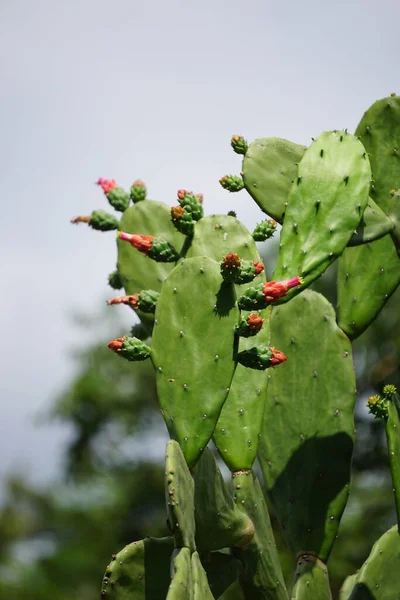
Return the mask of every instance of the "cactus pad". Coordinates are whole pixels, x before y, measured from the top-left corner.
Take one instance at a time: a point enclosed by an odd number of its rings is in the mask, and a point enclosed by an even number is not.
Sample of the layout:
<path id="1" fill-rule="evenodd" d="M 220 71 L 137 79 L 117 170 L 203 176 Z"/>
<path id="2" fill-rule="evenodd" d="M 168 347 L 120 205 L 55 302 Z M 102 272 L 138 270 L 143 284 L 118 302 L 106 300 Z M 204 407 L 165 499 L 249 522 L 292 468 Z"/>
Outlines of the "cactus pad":
<path id="1" fill-rule="evenodd" d="M 244 597 L 254 600 L 289 600 L 285 586 L 267 507 L 258 479 L 251 471 L 237 472 L 233 478 L 233 484 L 235 495 L 235 504 L 253 521 L 255 528 L 255 535 L 248 545 L 241 550 L 238 555 L 244 564 L 244 571 L 240 577 L 240 583 L 244 593 Z"/>
<path id="2" fill-rule="evenodd" d="M 250 144 L 244 157 L 242 169 L 245 188 L 258 205 L 262 211 L 277 221 L 281 224 L 287 206 L 289 190 L 297 177 L 298 164 L 306 151 L 306 147 L 280 138 L 266 138 L 256 140 Z"/>
<path id="3" fill-rule="evenodd" d="M 398 600 L 399 596 L 400 547 L 400 538 L 396 525 L 388 531 L 375 543 L 369 556 L 357 574 L 355 580 L 355 584 L 349 600 Z"/>
<path id="4" fill-rule="evenodd" d="M 171 437 L 179 442 L 189 466 L 193 466 L 211 437 L 222 407 L 227 397 L 236 365 L 235 360 L 236 354 L 234 329 L 240 318 L 233 286 L 222 281 L 218 263 L 206 256 L 182 260 L 164 282 L 156 308 L 152 347 L 152 357 L 156 370 L 158 395 L 164 418 Z"/>
<path id="5" fill-rule="evenodd" d="M 234 503 L 231 495 L 226 486 L 213 454 L 209 448 L 205 449 L 194 470 L 195 490 L 196 545 L 200 552 L 210 551 L 229 547 L 246 545 L 254 535 L 254 527 L 249 517 L 238 509 Z"/>
<path id="6" fill-rule="evenodd" d="M 347 502 L 353 441 L 353 413 L 355 398 L 355 379 L 349 340 L 337 326 L 333 308 L 324 297 L 308 289 L 300 296 L 283 306 L 273 308 L 271 322 L 271 343 L 277 343 L 289 359 L 278 368 L 267 371 L 269 379 L 263 430 L 259 447 L 259 456 L 269 496 L 273 503 L 287 540 L 294 553 L 312 553 L 325 561 L 332 549 L 342 513 Z"/>
<path id="7" fill-rule="evenodd" d="M 299 276 L 304 279 L 302 285 L 291 290 L 278 303 L 285 302 L 311 284 L 343 251 L 360 221 L 368 201 L 371 173 L 368 157 L 360 141 L 354 136 L 345 132 L 325 132 L 317 138 L 307 150 L 299 166 L 297 179 L 290 190 L 287 209 L 281 233 L 278 260 L 272 278 L 276 280 L 284 280 Z"/>
<path id="8" fill-rule="evenodd" d="M 172 580 L 168 590 L 168 594 L 165 600 L 193 600 L 192 574 L 191 563 L 191 551 L 187 548 L 182 548 L 174 551 L 172 562 Z"/>
<path id="9" fill-rule="evenodd" d="M 106 569 L 102 586 L 101 598 L 113 600 L 130 600 L 134 598 L 138 600 L 165 600 L 170 580 L 170 559 L 173 549 L 173 538 L 146 538 L 140 541 L 131 543 L 117 554 L 113 555 L 112 560 Z"/>
<path id="10" fill-rule="evenodd" d="M 170 440 L 167 445 L 166 452 L 165 491 L 169 517 L 169 523 L 175 539 L 176 548 L 187 547 L 192 553 L 195 549 L 195 531 L 194 508 L 194 484 L 193 479 L 188 469 L 180 447 L 177 442 Z"/>
<path id="11" fill-rule="evenodd" d="M 314 556 L 305 554 L 300 557 L 297 564 L 293 589 L 291 595 L 291 600 L 331 600 L 332 598 L 329 583 L 329 579 L 327 566 L 320 560 Z"/>

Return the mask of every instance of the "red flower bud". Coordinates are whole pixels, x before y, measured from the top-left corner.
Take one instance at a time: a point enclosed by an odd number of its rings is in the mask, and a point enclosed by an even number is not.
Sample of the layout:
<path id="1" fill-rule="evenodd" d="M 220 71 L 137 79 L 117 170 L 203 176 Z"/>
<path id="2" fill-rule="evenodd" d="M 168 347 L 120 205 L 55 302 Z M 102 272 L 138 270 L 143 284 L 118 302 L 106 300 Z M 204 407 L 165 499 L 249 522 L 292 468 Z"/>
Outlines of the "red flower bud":
<path id="1" fill-rule="evenodd" d="M 183 200 L 184 199 L 186 195 L 190 194 L 189 190 L 181 189 L 177 191 L 177 196 L 179 200 Z"/>
<path id="2" fill-rule="evenodd" d="M 124 337 L 120 337 L 115 339 L 110 342 L 109 341 L 108 348 L 109 348 L 115 352 L 117 352 L 118 353 L 122 348 L 125 338 Z"/>
<path id="3" fill-rule="evenodd" d="M 107 302 L 108 306 L 109 305 L 123 304 L 131 306 L 135 309 L 137 309 L 138 308 L 139 298 L 137 294 L 134 295 L 120 296 L 119 296 L 112 299 Z"/>
<path id="4" fill-rule="evenodd" d="M 251 331 L 254 331 L 258 333 L 261 329 L 263 325 L 263 319 L 260 315 L 253 313 L 248 316 L 247 321 L 248 326 Z"/>
<path id="5" fill-rule="evenodd" d="M 118 187 L 116 181 L 112 179 L 113 180 L 102 179 L 104 178 L 99 178 L 96 184 L 100 186 L 105 194 L 107 195 L 111 190 Z"/>
<path id="6" fill-rule="evenodd" d="M 271 348 L 272 356 L 270 360 L 272 366 L 276 366 L 286 361 L 287 359 L 286 355 L 282 352 L 273 348 Z"/>
<path id="7" fill-rule="evenodd" d="M 203 201 L 204 196 L 203 195 L 202 193 L 199 193 L 195 195 L 198 199 L 201 204 Z"/>
<path id="8" fill-rule="evenodd" d="M 142 180 L 138 179 L 133 182 L 132 186 L 145 187 L 146 187 L 144 182 Z"/>
<path id="9" fill-rule="evenodd" d="M 279 281 L 275 281 L 265 283 L 263 287 L 263 293 L 265 297 L 267 303 L 271 303 L 280 298 L 284 297 L 290 289 L 298 286 L 303 283 L 303 279 L 299 275 L 289 280 Z"/>
<path id="10" fill-rule="evenodd" d="M 178 206 L 171 207 L 171 218 L 174 220 L 179 220 L 185 213 L 185 209 L 182 207 L 178 205 Z"/>
<path id="11" fill-rule="evenodd" d="M 239 256 L 235 253 L 229 253 L 229 254 L 225 256 L 222 262 L 223 266 L 229 269 L 236 268 L 240 267 L 241 262 Z"/>
<path id="12" fill-rule="evenodd" d="M 131 245 L 140 251 L 147 255 L 151 249 L 154 241 L 154 236 L 147 236 L 139 234 L 131 234 L 120 231 L 118 233 L 118 237 L 122 240 L 128 241 Z"/>
<path id="13" fill-rule="evenodd" d="M 254 266 L 255 266 L 256 270 L 256 276 L 260 274 L 264 269 L 265 268 L 263 264 L 260 262 L 256 261 L 252 261 Z"/>

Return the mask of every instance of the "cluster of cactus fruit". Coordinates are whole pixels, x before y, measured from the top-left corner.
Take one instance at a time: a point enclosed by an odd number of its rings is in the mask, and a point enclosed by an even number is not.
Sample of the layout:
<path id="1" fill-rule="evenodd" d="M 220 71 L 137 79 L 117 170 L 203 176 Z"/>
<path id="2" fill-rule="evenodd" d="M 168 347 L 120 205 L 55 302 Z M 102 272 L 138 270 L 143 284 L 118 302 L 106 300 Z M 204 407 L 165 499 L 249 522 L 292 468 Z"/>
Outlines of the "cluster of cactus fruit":
<path id="1" fill-rule="evenodd" d="M 202 195 L 179 189 L 177 207 L 146 199 L 146 185 L 136 180 L 128 194 L 111 179 L 98 181 L 111 205 L 123 214 L 120 220 L 100 210 L 74 220 L 100 230 L 117 229 L 118 264 L 108 283 L 126 293 L 108 302 L 132 306 L 140 320 L 134 334 L 110 341 L 109 348 L 128 361 L 152 360 L 155 370 L 159 405 L 171 439 L 166 448 L 165 489 L 170 536 L 159 539 L 151 538 L 135 541 L 113 556 L 104 576 L 101 596 L 117 600 L 206 600 L 210 599 L 327 600 L 331 597 L 327 564 L 348 497 L 354 434 L 353 414 L 356 394 L 351 342 L 371 324 L 400 283 L 400 151 L 400 98 L 393 95 L 377 102 L 365 113 L 354 135 L 346 131 L 329 131 L 314 139 L 308 148 L 279 138 L 259 139 L 248 145 L 244 138 L 235 135 L 230 144 L 243 159 L 241 176 L 224 176 L 219 183 L 232 193 L 245 189 L 268 217 L 250 233 L 234 214 L 204 216 Z M 400 538 L 397 524 L 377 542 L 362 569 L 344 583 L 340 600 L 399 599 Z M 397 514 L 400 522 L 400 402 L 394 386 L 386 385 L 382 397 L 370 397 L 369 410 L 385 420 Z M 264 494 L 273 505 L 288 544 L 298 561 L 292 590 L 286 589 Z M 308 288 L 337 259 L 338 263 L 338 314 L 325 297 Z M 270 283 L 255 243 L 270 238 L 281 223 L 278 257 Z M 212 441 L 232 475 L 231 486 L 222 478 L 214 453 L 207 445 Z M 253 467 L 257 456 L 264 477 L 261 485 Z"/>

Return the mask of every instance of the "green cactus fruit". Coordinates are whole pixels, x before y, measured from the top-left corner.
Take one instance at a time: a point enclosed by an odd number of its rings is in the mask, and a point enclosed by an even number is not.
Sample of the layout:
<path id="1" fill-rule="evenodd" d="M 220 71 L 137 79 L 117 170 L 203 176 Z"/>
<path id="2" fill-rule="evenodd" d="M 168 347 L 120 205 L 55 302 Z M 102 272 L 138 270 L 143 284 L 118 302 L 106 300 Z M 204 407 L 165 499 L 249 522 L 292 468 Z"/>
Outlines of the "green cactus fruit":
<path id="1" fill-rule="evenodd" d="M 321 560 L 314 556 L 308 554 L 304 554 L 298 558 L 293 589 L 291 595 L 291 600 L 332 600 L 329 582 L 329 578 L 327 566 Z"/>
<path id="2" fill-rule="evenodd" d="M 400 283 L 400 259 L 397 255 L 391 237 L 387 235 L 381 239 L 355 248 L 347 248 L 339 259 L 338 274 L 338 324 L 348 337 L 353 340 L 363 333 L 366 329 L 377 316 Z"/>
<path id="3" fill-rule="evenodd" d="M 173 224 L 179 232 L 185 235 L 191 236 L 193 235 L 195 222 L 193 219 L 192 213 L 187 211 L 184 207 L 180 206 L 175 206 L 171 208 L 171 219 Z"/>
<path id="4" fill-rule="evenodd" d="M 142 201 L 146 199 L 147 190 L 145 185 L 143 181 L 139 180 L 137 180 L 133 182 L 133 183 L 130 190 L 130 197 L 133 203 L 136 203 Z"/>
<path id="5" fill-rule="evenodd" d="M 135 309 L 148 314 L 154 314 L 159 296 L 159 292 L 152 290 L 143 290 L 138 294 L 126 296 L 119 296 L 112 299 L 107 302 L 108 305 L 112 305 L 123 304 L 128 305 Z"/>
<path id="6" fill-rule="evenodd" d="M 260 346 L 247 349 L 238 353 L 237 359 L 240 364 L 248 368 L 260 370 L 264 370 L 270 367 L 274 367 L 288 360 L 284 353 L 269 346 L 261 345 Z"/>
<path id="7" fill-rule="evenodd" d="M 116 290 L 119 290 L 123 288 L 123 284 L 119 273 L 117 269 L 111 273 L 108 277 L 108 282 L 110 286 L 111 287 Z"/>
<path id="8" fill-rule="evenodd" d="M 348 243 L 349 247 L 368 243 L 381 238 L 394 229 L 394 223 L 379 207 L 370 197 L 367 205 L 361 220 L 356 230 L 353 234 Z"/>
<path id="9" fill-rule="evenodd" d="M 392 388 L 395 386 L 386 386 L 383 391 L 387 399 L 387 411 L 388 415 L 385 423 L 389 457 L 393 486 L 399 531 L 400 534 L 400 398 L 396 391 L 394 393 L 387 388 Z"/>
<path id="10" fill-rule="evenodd" d="M 202 207 L 203 198 L 202 194 L 195 194 L 183 189 L 178 191 L 178 199 L 180 206 L 184 208 L 187 212 L 191 214 L 194 221 L 199 221 L 203 216 L 203 205 Z"/>
<path id="11" fill-rule="evenodd" d="M 72 219 L 71 222 L 73 224 L 86 223 L 92 228 L 99 231 L 109 231 L 118 229 L 120 224 L 118 220 L 112 215 L 103 210 L 94 210 L 90 216 L 79 216 Z"/>
<path id="12" fill-rule="evenodd" d="M 287 362 L 276 369 L 270 369 L 263 429 L 259 445 L 259 457 L 268 494 L 273 504 L 289 545 L 295 554 L 311 553 L 326 562 L 335 540 L 341 516 L 347 502 L 354 433 L 353 413 L 355 401 L 355 380 L 350 342 L 337 325 L 333 308 L 323 296 L 307 289 L 303 294 L 285 305 L 273 308 L 270 325 L 271 344 L 277 343 L 287 357 Z"/>
<path id="13" fill-rule="evenodd" d="M 232 555 L 223 552 L 213 551 L 215 552 L 201 553 L 202 564 L 206 572 L 210 589 L 214 597 L 218 598 L 229 589 L 230 586 L 235 582 L 242 571 L 242 565 L 240 561 Z M 234 598 L 235 599 L 237 600 L 243 597 L 239 595 Z"/>
<path id="14" fill-rule="evenodd" d="M 118 187 L 110 190 L 111 191 L 107 194 L 107 198 L 111 206 L 116 210 L 120 212 L 124 212 L 128 208 L 130 201 L 129 194 L 122 188 Z"/>
<path id="15" fill-rule="evenodd" d="M 257 224 L 252 234 L 254 240 L 258 242 L 266 241 L 268 239 L 272 237 L 275 231 L 277 226 L 277 222 L 271 219 L 267 219 Z"/>
<path id="16" fill-rule="evenodd" d="M 280 138 L 265 138 L 256 140 L 251 143 L 244 157 L 242 166 L 244 186 L 248 192 L 258 205 L 262 211 L 280 223 L 282 223 L 288 200 L 289 191 L 297 176 L 298 165 L 303 157 L 306 147 Z"/>
<path id="17" fill-rule="evenodd" d="M 240 471 L 233 477 L 233 484 L 235 495 L 235 502 L 239 509 L 249 516 L 255 527 L 255 534 L 251 542 L 244 548 L 236 552 L 244 565 L 244 570 L 239 578 L 246 600 L 288 600 L 288 595 L 286 590 L 266 503 L 259 483 L 252 471 Z"/>
<path id="18" fill-rule="evenodd" d="M 200 552 L 218 550 L 226 547 L 243 546 L 250 542 L 254 534 L 254 527 L 249 517 L 238 509 L 234 503 L 230 492 L 227 488 L 212 451 L 206 447 L 194 470 L 195 494 L 196 546 Z"/>
<path id="19" fill-rule="evenodd" d="M 375 543 L 369 556 L 357 574 L 355 580 L 355 584 L 349 600 L 398 600 L 399 596 L 400 545 L 400 537 L 396 525 L 389 530 Z"/>
<path id="20" fill-rule="evenodd" d="M 177 262 L 179 258 L 179 254 L 172 244 L 164 238 L 140 234 L 130 234 L 119 230 L 118 234 L 118 238 L 129 243 L 140 252 L 157 262 L 164 262 L 168 263 L 173 262 Z"/>
<path id="21" fill-rule="evenodd" d="M 202 256 L 184 260 L 177 265 L 164 282 L 155 313 L 156 318 L 152 346 L 152 359 L 156 370 L 158 395 L 163 415 L 170 435 L 180 443 L 189 467 L 193 467 L 212 435 L 220 412 L 228 394 L 235 368 L 235 343 L 234 327 L 240 319 L 233 285 L 223 282 L 217 261 Z"/>
<path id="22" fill-rule="evenodd" d="M 357 575 L 358 574 L 354 574 L 349 576 L 348 576 L 343 583 L 340 589 L 339 594 L 339 600 L 349 600 L 350 597 L 354 587 Z"/>
<path id="23" fill-rule="evenodd" d="M 193 600 L 193 587 L 192 580 L 191 557 L 191 551 L 185 547 L 180 549 L 175 550 L 173 554 L 171 567 L 172 573 L 172 580 L 168 589 L 166 600 Z"/>
<path id="24" fill-rule="evenodd" d="M 203 567 L 199 556 L 197 551 L 194 551 L 191 557 L 192 583 L 193 589 L 193 600 L 214 600 L 214 597 L 210 589 L 208 582 L 206 573 Z"/>
<path id="25" fill-rule="evenodd" d="M 379 395 L 375 395 L 368 398 L 367 406 L 369 409 L 369 413 L 374 415 L 376 420 L 376 418 L 387 419 L 388 415 L 388 404 L 385 398 L 381 398 Z"/>
<path id="26" fill-rule="evenodd" d="M 252 313 L 246 318 L 241 318 L 240 323 L 236 327 L 236 331 L 237 335 L 247 338 L 256 335 L 261 330 L 264 321 L 262 317 L 258 314 Z"/>
<path id="27" fill-rule="evenodd" d="M 233 135 L 231 139 L 231 145 L 234 151 L 238 154 L 246 154 L 246 153 L 248 149 L 248 145 L 247 141 L 242 137 L 244 136 L 237 135 Z"/>
<path id="28" fill-rule="evenodd" d="M 107 198 L 110 204 L 114 209 L 118 211 L 123 212 L 128 208 L 130 200 L 128 195 L 123 188 L 117 186 L 116 180 L 107 180 L 103 178 L 99 178 L 96 184 L 101 187 Z"/>
<path id="29" fill-rule="evenodd" d="M 139 600 L 165 600 L 170 580 L 170 559 L 174 546 L 172 537 L 164 538 L 146 538 L 140 541 L 131 543 L 118 553 L 113 555 L 112 559 L 105 572 L 102 585 L 101 597 L 113 600 L 128 600 L 132 598 Z"/>
<path id="30" fill-rule="evenodd" d="M 276 302 L 281 298 L 285 297 L 291 289 L 295 288 L 303 284 L 303 279 L 297 276 L 289 280 L 266 282 L 254 287 L 248 287 L 238 301 L 239 308 L 242 310 L 259 310 Z"/>
<path id="31" fill-rule="evenodd" d="M 264 271 L 264 265 L 259 261 L 247 261 L 240 258 L 238 254 L 231 252 L 224 257 L 221 263 L 221 274 L 225 281 L 240 285 L 251 282 L 253 281 L 255 277 Z"/>
<path id="32" fill-rule="evenodd" d="M 194 483 L 185 461 L 182 451 L 178 443 L 171 439 L 167 444 L 166 451 L 165 484 L 165 493 L 170 527 L 174 536 L 176 548 L 186 547 L 192 552 L 196 549 L 195 540 L 194 497 Z"/>
<path id="33" fill-rule="evenodd" d="M 233 175 L 224 175 L 219 181 L 220 185 L 225 189 L 230 192 L 237 192 L 241 191 L 244 187 L 243 180 L 241 176 Z"/>
<path id="34" fill-rule="evenodd" d="M 124 336 L 111 341 L 107 346 L 118 355 L 130 361 L 143 361 L 150 357 L 151 348 L 142 341 L 137 338 Z"/>
<path id="35" fill-rule="evenodd" d="M 106 231 L 115 230 L 119 228 L 119 221 L 112 215 L 102 210 L 97 210 L 92 212 L 89 223 L 89 226 L 96 230 L 102 231 Z"/>
<path id="36" fill-rule="evenodd" d="M 276 280 L 289 279 L 298 276 L 303 277 L 303 284 L 288 291 L 285 297 L 278 299 L 276 303 L 284 303 L 312 283 L 343 251 L 360 221 L 368 201 L 371 173 L 368 157 L 362 144 L 356 137 L 343 131 L 334 131 L 321 134 L 306 151 L 299 165 L 297 179 L 290 190 L 287 209 L 281 233 L 279 254 L 272 278 Z"/>

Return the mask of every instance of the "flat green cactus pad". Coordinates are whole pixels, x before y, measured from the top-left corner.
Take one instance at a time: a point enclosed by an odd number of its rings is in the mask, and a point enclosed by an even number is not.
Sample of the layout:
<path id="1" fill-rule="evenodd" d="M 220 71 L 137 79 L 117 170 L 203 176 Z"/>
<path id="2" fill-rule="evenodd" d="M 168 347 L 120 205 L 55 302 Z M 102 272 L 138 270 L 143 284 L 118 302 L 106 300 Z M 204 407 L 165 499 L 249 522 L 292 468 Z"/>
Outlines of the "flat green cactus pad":
<path id="1" fill-rule="evenodd" d="M 176 549 L 173 555 L 172 562 L 172 579 L 168 590 L 168 594 L 165 600 L 194 600 L 193 595 L 191 559 L 191 551 L 187 548 Z"/>
<path id="2" fill-rule="evenodd" d="M 244 157 L 242 168 L 245 188 L 259 206 L 261 210 L 281 223 L 287 206 L 289 190 L 293 182 L 297 177 L 298 164 L 303 157 L 306 147 L 280 138 L 264 138 L 256 140 L 250 144 Z"/>
<path id="3" fill-rule="evenodd" d="M 367 153 L 359 140 L 354 136 L 342 131 L 322 133 L 306 151 L 298 169 L 298 178 L 291 188 L 289 195 L 288 204 L 281 233 L 279 254 L 272 280 L 284 280 L 299 276 L 304 279 L 303 284 L 289 291 L 285 297 L 277 301 L 276 304 L 284 303 L 310 285 L 343 251 L 360 221 L 368 201 L 371 176 L 371 171 Z"/>
<path id="4" fill-rule="evenodd" d="M 193 479 L 189 471 L 180 447 L 176 441 L 170 440 L 166 446 L 165 493 L 170 525 L 175 539 L 175 543 L 176 547 L 188 547 L 192 552 L 196 549 L 195 542 L 194 498 L 194 484 Z"/>
<path id="5" fill-rule="evenodd" d="M 140 541 L 131 543 L 113 557 L 105 572 L 102 587 L 101 597 L 108 598 L 112 600 L 130 600 L 134 598 L 138 600 L 165 600 L 170 580 L 170 560 L 174 545 L 172 537 L 166 538 L 146 538 Z"/>
<path id="6" fill-rule="evenodd" d="M 229 396 L 222 409 L 213 438 L 223 460 L 232 471 L 251 467 L 256 457 L 258 445 L 258 437 L 261 430 L 264 410 L 264 400 L 267 380 L 264 373 L 249 369 L 239 364 L 236 369 L 230 388 Z M 254 239 L 248 229 L 234 217 L 227 215 L 210 215 L 197 223 L 188 256 L 199 256 L 206 255 L 220 262 L 228 253 L 235 252 L 242 260 L 261 261 Z M 239 350 L 242 351 L 267 342 L 267 335 L 265 327 L 258 335 L 247 339 L 241 338 L 239 344 Z M 237 295 L 241 295 L 247 287 L 266 281 L 264 271 L 250 283 L 236 287 Z M 261 311 L 260 315 L 265 317 L 267 311 Z M 241 314 L 245 319 L 249 313 L 245 312 Z"/>
<path id="7" fill-rule="evenodd" d="M 297 565 L 294 584 L 291 596 L 291 600 L 332 600 L 329 582 L 328 570 L 325 564 L 316 557 L 309 555 L 304 555 L 299 558 Z"/>
<path id="8" fill-rule="evenodd" d="M 211 592 L 208 582 L 206 573 L 202 565 L 197 550 L 191 556 L 192 581 L 193 591 L 193 600 L 214 600 L 214 596 Z"/>
<path id="9" fill-rule="evenodd" d="M 361 220 L 356 230 L 348 242 L 348 246 L 356 246 L 374 241 L 374 240 L 379 239 L 394 230 L 394 223 L 374 201 L 369 197 L 368 203 L 364 212 Z"/>
<path id="10" fill-rule="evenodd" d="M 346 250 L 339 261 L 338 288 L 339 314 L 339 324 L 352 340 L 360 335 L 376 317 L 400 283 L 400 259 L 395 245 L 387 235 L 384 238 L 364 247 Z M 371 196 L 378 206 L 391 217 L 396 228 L 393 233 L 393 238 L 399 248 L 400 241 L 400 198 L 392 193 L 400 187 L 400 153 L 398 149 L 400 134 L 400 97 L 391 97 L 375 102 L 361 119 L 356 131 L 369 154 L 373 180 Z"/>
<path id="11" fill-rule="evenodd" d="M 163 285 L 156 310 L 152 346 L 152 357 L 156 372 L 158 397 L 166 424 L 172 438 L 179 442 L 189 467 L 193 467 L 212 435 L 223 404 L 226 400 L 234 373 L 236 352 L 234 329 L 240 318 L 233 286 L 223 282 L 218 262 L 206 257 L 196 257 L 183 260 L 170 274 Z"/>
<path id="12" fill-rule="evenodd" d="M 235 502 L 239 509 L 246 513 L 253 522 L 255 527 L 255 535 L 247 546 L 237 552 L 244 565 L 244 571 L 239 579 L 246 599 L 259 600 L 289 600 L 286 590 L 266 503 L 258 480 L 252 471 L 244 471 L 236 474 L 233 480 L 233 484 L 235 495 Z"/>
<path id="13" fill-rule="evenodd" d="M 354 574 L 349 576 L 348 576 L 343 583 L 343 584 L 339 592 L 339 600 L 349 600 L 350 597 L 354 587 L 357 575 L 358 574 Z"/>
<path id="14" fill-rule="evenodd" d="M 355 399 L 355 380 L 350 342 L 336 324 L 334 309 L 324 297 L 308 289 L 303 294 L 285 305 L 273 308 L 271 322 L 271 344 L 279 347 L 287 356 L 287 361 L 276 369 L 270 369 L 263 433 L 260 440 L 259 455 L 268 493 L 273 503 L 287 540 L 294 553 L 312 553 L 325 561 L 331 551 L 348 495 L 354 431 L 353 414 Z"/>
<path id="15" fill-rule="evenodd" d="M 381 537 L 374 545 L 368 558 L 356 576 L 354 588 L 348 600 L 399 600 L 400 596 L 399 574 L 400 570 L 400 536 L 398 532 L 397 526 L 394 526 Z"/>
<path id="16" fill-rule="evenodd" d="M 163 281 L 173 268 L 175 263 L 160 263 L 153 260 L 144 254 L 139 252 L 128 243 L 118 239 L 117 243 L 118 251 L 118 270 L 124 289 L 128 295 L 136 294 L 144 289 L 149 289 L 160 291 Z M 124 212 L 120 224 L 120 230 L 129 233 L 137 233 L 145 235 L 151 235 L 166 239 L 178 250 L 182 247 L 185 237 L 176 230 L 171 221 L 170 208 L 165 204 L 159 202 L 145 200 L 131 206 Z"/>
<path id="17" fill-rule="evenodd" d="M 341 329 L 353 340 L 363 333 L 368 326 L 373 322 L 390 297 L 395 291 L 400 283 L 400 259 L 397 255 L 391 237 L 387 235 L 383 238 L 356 248 L 347 248 L 339 259 L 338 278 L 338 323 Z"/>
<path id="18" fill-rule="evenodd" d="M 400 399 L 397 393 L 387 402 L 388 410 L 388 417 L 385 424 L 386 426 L 386 431 L 390 464 L 396 508 L 399 531 L 400 533 Z"/>
<path id="19" fill-rule="evenodd" d="M 195 490 L 196 547 L 201 551 L 210 551 L 235 546 L 240 546 L 248 543 L 254 534 L 254 526 L 249 517 L 237 508 L 230 492 L 227 488 L 212 451 L 206 447 L 194 470 Z"/>

